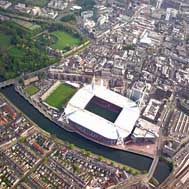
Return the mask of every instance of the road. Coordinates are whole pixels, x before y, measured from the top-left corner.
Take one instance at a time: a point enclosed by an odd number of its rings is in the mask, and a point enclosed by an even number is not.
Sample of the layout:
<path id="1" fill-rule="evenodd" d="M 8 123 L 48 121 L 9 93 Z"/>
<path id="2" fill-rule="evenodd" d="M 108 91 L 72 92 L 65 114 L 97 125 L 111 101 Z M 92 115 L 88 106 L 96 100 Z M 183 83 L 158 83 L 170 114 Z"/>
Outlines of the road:
<path id="1" fill-rule="evenodd" d="M 165 124 L 169 114 L 170 109 L 171 111 L 172 105 L 172 101 L 171 101 L 169 102 L 168 102 L 165 114 L 163 115 L 162 120 L 160 124 L 159 136 L 157 140 L 157 147 L 156 154 L 154 158 L 148 173 L 147 176 L 141 177 L 141 178 L 144 183 L 148 183 L 153 176 L 159 161 L 160 155 L 161 157 L 161 152 L 164 142 L 163 129 L 165 126 Z M 133 183 L 136 182 L 135 179 Z M 124 185 L 127 186 L 129 185 Z"/>
<path id="2" fill-rule="evenodd" d="M 145 176 L 147 175 L 139 175 L 137 176 L 133 176 L 128 178 L 128 179 L 121 183 L 117 185 L 110 188 L 111 189 L 130 189 L 130 187 L 141 182 L 141 184 L 144 179 L 145 181 L 147 177 Z"/>

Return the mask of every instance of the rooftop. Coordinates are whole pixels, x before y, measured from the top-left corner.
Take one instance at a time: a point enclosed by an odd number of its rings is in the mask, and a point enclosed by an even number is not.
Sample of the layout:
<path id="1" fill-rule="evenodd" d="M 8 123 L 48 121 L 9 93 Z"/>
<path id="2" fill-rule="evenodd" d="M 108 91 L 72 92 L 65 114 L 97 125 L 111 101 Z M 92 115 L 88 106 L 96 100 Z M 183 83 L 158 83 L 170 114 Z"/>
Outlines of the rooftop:
<path id="1" fill-rule="evenodd" d="M 123 138 L 128 136 L 132 131 L 135 124 L 140 114 L 139 109 L 134 102 L 127 98 L 102 86 L 94 85 L 95 86 L 90 85 L 86 85 L 77 92 L 71 99 L 68 103 L 66 108 L 65 113 L 71 121 L 75 122 L 80 125 L 89 129 L 96 133 L 97 133 L 107 138 L 113 139 L 117 139 L 118 135 Z M 90 111 L 86 110 L 87 105 L 91 100 L 95 96 L 107 102 L 119 107 L 121 111 L 115 120 L 114 123 Z"/>

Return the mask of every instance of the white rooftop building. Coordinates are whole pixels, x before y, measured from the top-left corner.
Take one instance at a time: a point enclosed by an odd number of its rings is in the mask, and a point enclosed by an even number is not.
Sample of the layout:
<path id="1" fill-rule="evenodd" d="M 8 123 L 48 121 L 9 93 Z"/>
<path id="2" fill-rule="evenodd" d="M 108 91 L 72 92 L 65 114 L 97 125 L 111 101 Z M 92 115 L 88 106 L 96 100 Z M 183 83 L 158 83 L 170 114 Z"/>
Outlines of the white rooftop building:
<path id="1" fill-rule="evenodd" d="M 71 98 L 66 107 L 64 111 L 68 121 L 75 124 L 75 131 L 81 126 L 87 132 L 91 131 L 92 135 L 88 136 L 88 138 L 94 140 L 99 140 L 95 138 L 91 138 L 96 134 L 98 136 L 102 136 L 104 139 L 116 141 L 120 139 L 124 139 L 129 136 L 132 132 L 136 122 L 138 120 L 140 113 L 139 109 L 136 105 L 136 103 L 125 97 L 102 86 L 95 85 L 87 85 L 77 91 L 75 95 Z M 94 105 L 94 109 L 97 108 L 101 109 L 102 108 L 105 114 L 109 111 L 115 113 L 116 115 L 114 120 L 109 120 L 102 115 L 99 114 L 99 112 L 95 112 L 88 109 L 88 105 L 91 103 L 95 103 L 95 99 L 98 103 Z M 101 106 L 103 106 L 99 108 L 98 106 Z"/>

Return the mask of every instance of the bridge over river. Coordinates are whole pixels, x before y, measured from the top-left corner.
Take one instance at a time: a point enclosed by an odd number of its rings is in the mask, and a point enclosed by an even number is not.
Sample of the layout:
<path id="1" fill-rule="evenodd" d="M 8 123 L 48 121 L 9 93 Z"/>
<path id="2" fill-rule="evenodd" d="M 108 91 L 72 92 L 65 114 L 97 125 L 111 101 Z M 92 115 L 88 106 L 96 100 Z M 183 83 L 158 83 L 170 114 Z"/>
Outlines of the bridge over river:
<path id="1" fill-rule="evenodd" d="M 8 86 L 16 83 L 17 80 L 15 79 L 12 79 L 8 80 L 0 82 L 0 89 Z"/>

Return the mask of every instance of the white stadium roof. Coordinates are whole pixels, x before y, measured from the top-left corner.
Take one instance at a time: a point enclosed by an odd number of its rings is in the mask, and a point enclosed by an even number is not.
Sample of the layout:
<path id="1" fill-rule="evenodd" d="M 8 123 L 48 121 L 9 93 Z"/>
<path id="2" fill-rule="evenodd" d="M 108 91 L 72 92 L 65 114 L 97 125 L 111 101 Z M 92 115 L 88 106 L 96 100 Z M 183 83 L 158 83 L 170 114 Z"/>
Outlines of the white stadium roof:
<path id="1" fill-rule="evenodd" d="M 75 95 L 71 98 L 67 105 L 65 109 L 65 114 L 67 115 L 68 119 L 94 132 L 107 138 L 112 139 L 118 139 L 118 133 L 121 138 L 127 137 L 130 134 L 134 127 L 135 123 L 139 117 L 140 113 L 139 109 L 136 105 L 136 103 L 125 97 L 106 88 L 102 86 L 94 85 L 92 88 L 92 85 L 87 85 L 77 91 Z M 116 105 L 122 108 L 120 113 L 114 123 L 111 122 L 104 118 L 89 111 L 85 109 L 86 105 L 90 102 L 89 101 L 95 96 Z"/>

